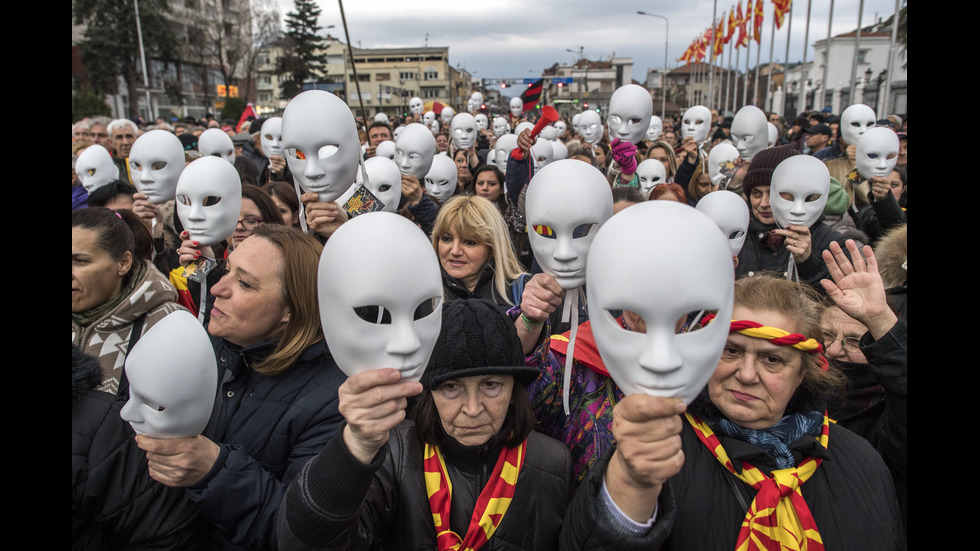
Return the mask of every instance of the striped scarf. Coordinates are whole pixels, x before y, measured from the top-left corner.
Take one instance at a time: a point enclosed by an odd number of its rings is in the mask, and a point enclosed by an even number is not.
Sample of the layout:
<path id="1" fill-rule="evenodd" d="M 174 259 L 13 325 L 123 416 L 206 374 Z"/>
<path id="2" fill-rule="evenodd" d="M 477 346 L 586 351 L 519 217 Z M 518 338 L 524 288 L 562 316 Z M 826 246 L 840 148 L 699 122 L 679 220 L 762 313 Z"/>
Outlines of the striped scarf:
<path id="1" fill-rule="evenodd" d="M 508 508 L 516 490 L 516 483 L 525 457 L 526 441 L 514 448 L 503 447 L 489 480 L 477 499 L 468 529 L 463 539 L 450 529 L 450 519 L 452 492 L 452 484 L 447 472 L 444 458 L 438 447 L 425 443 L 423 465 L 427 493 L 437 536 L 437 546 L 439 551 L 469 551 L 479 549 L 492 537 Z"/>
<path id="2" fill-rule="evenodd" d="M 808 457 L 798 467 L 775 470 L 768 476 L 747 462 L 742 462 L 742 472 L 737 472 L 718 438 L 706 423 L 686 413 L 686 417 L 700 440 L 727 470 L 758 491 L 745 516 L 736 541 L 736 551 L 753 551 L 757 550 L 774 551 L 789 550 L 824 551 L 822 539 L 808 506 L 801 493 L 800 486 L 810 478 L 823 460 Z M 823 447 L 827 448 L 829 437 L 829 419 L 825 412 L 819 441 Z"/>

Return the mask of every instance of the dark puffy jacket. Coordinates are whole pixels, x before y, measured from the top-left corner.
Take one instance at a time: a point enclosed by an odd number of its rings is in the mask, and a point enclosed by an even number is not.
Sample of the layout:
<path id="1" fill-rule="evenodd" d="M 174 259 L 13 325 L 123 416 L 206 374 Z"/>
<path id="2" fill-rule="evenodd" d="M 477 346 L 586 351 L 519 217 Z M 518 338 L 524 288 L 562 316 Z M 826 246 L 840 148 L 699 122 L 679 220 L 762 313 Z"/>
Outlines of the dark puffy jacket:
<path id="1" fill-rule="evenodd" d="M 110 394 L 94 390 L 102 378 L 100 366 L 96 360 L 83 354 L 73 345 L 72 350 L 72 549 L 84 550 L 119 549 L 207 549 L 207 540 L 196 517 L 195 510 L 182 489 L 163 486 L 150 478 L 145 453 L 136 446 L 135 434 L 129 424 L 121 419 L 119 413 L 125 402 Z"/>
<path id="2" fill-rule="evenodd" d="M 423 450 L 412 422 L 407 420 L 391 431 L 389 440 L 371 465 L 363 465 L 347 451 L 339 433 L 321 454 L 307 465 L 288 489 L 279 521 L 280 550 L 339 549 L 436 549 L 436 535 L 423 474 Z M 518 478 L 514 497 L 497 530 L 482 550 L 541 550 L 556 549 L 569 495 L 569 455 L 565 445 L 533 431 L 527 439 L 526 458 Z M 452 516 L 453 530 L 463 538 L 467 526 L 457 526 L 457 519 L 468 518 L 463 512 L 472 512 L 475 501 L 498 457 L 499 447 L 488 449 L 477 458 L 452 455 L 452 448 L 443 450 L 453 489 Z"/>
<path id="3" fill-rule="evenodd" d="M 308 460 L 315 456 L 331 437 L 342 420 L 338 410 L 337 391 L 346 376 L 336 367 L 323 340 L 308 347 L 290 369 L 277 376 L 265 376 L 251 369 L 273 351 L 275 342 L 266 341 L 241 349 L 219 338 L 212 337 L 219 369 L 219 403 L 204 434 L 221 447 L 220 455 L 210 472 L 197 484 L 188 489 L 188 494 L 198 505 L 200 512 L 211 524 L 215 548 L 276 549 L 275 520 L 286 487 Z"/>
<path id="4" fill-rule="evenodd" d="M 787 249 L 784 243 L 780 243 L 774 250 L 766 244 L 767 232 L 779 228 L 774 224 L 770 225 L 764 224 L 752 217 L 749 223 L 747 234 L 743 247 L 738 256 L 738 265 L 736 269 L 736 278 L 755 275 L 766 272 L 774 272 L 785 275 L 792 254 Z M 837 241 L 847 255 L 843 236 L 838 231 L 823 223 L 824 217 L 822 216 L 810 227 L 811 239 L 811 256 L 803 262 L 796 265 L 800 281 L 807 283 L 819 292 L 824 293 L 819 280 L 829 277 L 829 272 L 821 256 L 823 250 L 827 249 L 831 242 Z"/>

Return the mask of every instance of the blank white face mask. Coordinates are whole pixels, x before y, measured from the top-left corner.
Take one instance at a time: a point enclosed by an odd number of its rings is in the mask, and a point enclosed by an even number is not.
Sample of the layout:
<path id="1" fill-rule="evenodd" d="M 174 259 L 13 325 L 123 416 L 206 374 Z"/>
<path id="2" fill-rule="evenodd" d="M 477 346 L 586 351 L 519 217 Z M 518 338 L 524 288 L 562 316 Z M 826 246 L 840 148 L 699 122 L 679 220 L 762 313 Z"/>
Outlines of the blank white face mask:
<path id="1" fill-rule="evenodd" d="M 646 159 L 637 166 L 636 173 L 639 183 L 639 190 L 644 197 L 649 197 L 650 193 L 656 185 L 663 184 L 667 182 L 666 170 L 663 164 L 659 160 L 653 159 Z"/>
<path id="2" fill-rule="evenodd" d="M 487 130 L 489 127 L 489 119 L 485 114 L 479 113 L 474 116 L 476 123 L 477 128 L 481 131 Z"/>
<path id="3" fill-rule="evenodd" d="M 199 241 L 202 246 L 210 246 L 222 242 L 235 231 L 242 204 L 242 193 L 240 176 L 235 168 L 222 160 L 212 157 L 201 157 L 188 165 L 181 175 L 176 188 L 176 210 L 183 226 L 193 240 Z"/>
<path id="4" fill-rule="evenodd" d="M 707 139 L 711 126 L 711 112 L 706 106 L 695 106 L 688 109 L 683 115 L 681 131 L 683 137 L 693 137 L 696 143 L 701 144 Z"/>
<path id="5" fill-rule="evenodd" d="M 442 282 L 438 260 L 431 244 L 422 231 L 406 219 L 394 213 L 376 212 L 361 215 L 343 224 L 333 235 L 324 247 L 318 270 L 318 297 L 323 331 L 331 353 L 341 370 L 349 376 L 365 371 L 383 368 L 394 368 L 400 370 L 403 378 L 418 381 L 422 376 L 441 328 Z"/>
<path id="6" fill-rule="evenodd" d="M 470 149 L 476 142 L 478 132 L 477 121 L 475 117 L 468 113 L 461 113 L 454 116 L 451 122 L 450 132 L 454 145 L 459 149 Z"/>
<path id="7" fill-rule="evenodd" d="M 585 282 L 585 269 L 591 243 L 599 227 L 612 216 L 612 193 L 604 176 L 594 166 L 571 159 L 553 162 L 536 173 L 529 184 L 526 193 L 526 215 L 529 240 L 536 259 L 544 272 L 553 276 L 564 289 L 580 288 Z"/>
<path id="8" fill-rule="evenodd" d="M 235 158 L 234 145 L 227 133 L 220 129 L 216 128 L 210 128 L 202 133 L 198 141 L 198 151 L 203 155 L 214 156 L 222 158 L 232 164 L 234 164 Z"/>
<path id="9" fill-rule="evenodd" d="M 505 118 L 501 117 L 495 117 L 493 123 L 493 130 L 494 136 L 498 138 L 510 132 L 510 126 L 508 122 Z"/>
<path id="10" fill-rule="evenodd" d="M 262 124 L 260 141 L 262 150 L 266 157 L 273 156 L 285 157 L 284 150 L 282 144 L 282 133 L 281 131 L 282 117 L 272 117 Z"/>
<path id="11" fill-rule="evenodd" d="M 396 142 L 395 160 L 402 174 L 410 175 L 416 177 L 421 183 L 431 166 L 436 147 L 435 139 L 431 131 L 424 126 L 417 123 L 413 123 L 406 126 Z"/>
<path id="12" fill-rule="evenodd" d="M 649 141 L 657 141 L 662 131 L 663 125 L 662 119 L 658 116 L 651 116 L 650 124 L 646 133 L 646 139 Z"/>
<path id="13" fill-rule="evenodd" d="M 627 395 L 639 393 L 663 397 L 677 397 L 689 404 L 697 397 L 715 370 L 728 337 L 732 311 L 734 276 L 730 251 L 725 239 L 714 223 L 702 213 L 685 205 L 667 201 L 650 201 L 627 208 L 610 219 L 598 232 L 589 255 L 587 291 L 591 325 L 596 344 L 606 367 L 619 388 Z M 717 321 L 693 332 L 677 333 L 678 320 L 690 313 L 715 309 Z M 622 309 L 634 313 L 645 321 L 645 333 L 625 329 L 612 315 Z M 637 240 L 637 236 L 671 236 L 667 238 Z"/>
<path id="14" fill-rule="evenodd" d="M 125 370 L 130 387 L 130 398 L 120 412 L 122 419 L 130 423 L 136 433 L 156 438 L 184 438 L 199 435 L 206 427 L 212 411 L 217 389 L 217 366 L 211 341 L 202 325 L 192 314 L 181 310 L 167 315 L 142 336 L 127 356 Z"/>
<path id="15" fill-rule="evenodd" d="M 876 114 L 872 108 L 863 104 L 855 104 L 846 108 L 841 115 L 840 128 L 841 134 L 846 144 L 855 145 L 859 142 L 861 135 L 871 128 L 875 127 L 876 121 Z"/>
<path id="16" fill-rule="evenodd" d="M 119 178 L 119 168 L 113 163 L 111 155 L 102 145 L 92 145 L 84 150 L 77 158 L 75 166 L 76 174 L 87 192 L 89 193 Z"/>
<path id="17" fill-rule="evenodd" d="M 716 223 L 728 241 L 732 256 L 737 256 L 745 242 L 747 227 L 749 223 L 749 209 L 744 200 L 736 193 L 720 190 L 702 197 L 697 204 L 696 209 L 704 213 Z"/>
<path id="18" fill-rule="evenodd" d="M 711 181 L 713 185 L 718 185 L 729 182 L 737 170 L 735 162 L 740 156 L 738 151 L 733 145 L 725 143 L 719 143 L 712 148 L 708 156 L 708 168 Z"/>
<path id="19" fill-rule="evenodd" d="M 506 134 L 499 137 L 496 142 L 494 150 L 495 152 L 494 162 L 499 170 L 504 173 L 506 173 L 507 161 L 512 150 L 517 147 L 517 135 L 513 134 Z"/>
<path id="20" fill-rule="evenodd" d="M 427 194 L 441 204 L 450 198 L 456 192 L 458 175 L 456 165 L 454 161 L 446 155 L 436 155 L 432 160 L 431 166 L 429 171 L 424 178 L 424 183 Z"/>
<path id="21" fill-rule="evenodd" d="M 636 144 L 641 140 L 649 129 L 652 115 L 652 101 L 649 92 L 641 86 L 633 84 L 628 84 L 617 89 L 610 98 L 609 114 L 607 118 L 610 139 L 618 139 Z"/>
<path id="22" fill-rule="evenodd" d="M 132 179 L 138 190 L 147 196 L 151 203 L 160 204 L 174 198 L 178 179 L 185 166 L 183 147 L 178 137 L 165 130 L 152 130 L 140 136 L 134 143 L 130 153 L 129 162 Z M 230 138 L 220 130 L 212 129 L 224 137 L 232 148 Z M 232 164 L 235 157 L 232 152 Z"/>
<path id="23" fill-rule="evenodd" d="M 856 167 L 861 176 L 867 179 L 874 177 L 887 178 L 895 168 L 900 145 L 897 134 L 888 128 L 873 128 L 866 131 L 860 138 L 857 144 L 856 159 Z"/>
<path id="24" fill-rule="evenodd" d="M 350 188 L 354 181 L 361 152 L 354 119 L 347 105 L 334 94 L 318 90 L 310 90 L 297 95 L 287 105 L 282 118 L 282 132 L 287 164 L 294 177 L 304 192 L 314 192 L 320 195 L 318 201 L 325 202 L 334 201 Z"/>
<path id="25" fill-rule="evenodd" d="M 579 123 L 579 132 L 588 144 L 594 145 L 600 141 L 603 135 L 603 129 L 601 119 L 597 112 L 590 110 L 580 112 Z"/>
<path id="26" fill-rule="evenodd" d="M 742 159 L 748 161 L 752 159 L 755 154 L 767 148 L 769 136 L 768 122 L 764 112 L 756 106 L 747 105 L 738 110 L 733 120 L 731 128 L 731 135 L 734 144 Z"/>
<path id="27" fill-rule="evenodd" d="M 417 117 L 423 115 L 424 105 L 422 99 L 418 97 L 412 97 L 409 102 L 409 106 L 411 113 Z"/>
<path id="28" fill-rule="evenodd" d="M 830 179 L 829 171 L 824 163 L 814 157 L 806 155 L 796 155 L 781 161 L 772 174 L 770 193 L 770 204 L 773 216 L 781 229 L 793 225 L 809 227 L 819 219 L 823 213 L 829 193 Z"/>

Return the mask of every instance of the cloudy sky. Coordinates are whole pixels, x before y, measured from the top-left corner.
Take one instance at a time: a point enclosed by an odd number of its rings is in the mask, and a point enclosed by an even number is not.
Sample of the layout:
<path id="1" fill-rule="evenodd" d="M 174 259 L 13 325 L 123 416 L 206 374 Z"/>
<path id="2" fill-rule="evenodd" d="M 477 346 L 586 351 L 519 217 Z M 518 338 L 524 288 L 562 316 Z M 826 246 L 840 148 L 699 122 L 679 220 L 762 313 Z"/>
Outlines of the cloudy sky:
<path id="1" fill-rule="evenodd" d="M 694 38 L 708 27 L 712 20 L 713 0 L 662 1 L 596 0 L 585 2 L 574 0 L 536 0 L 532 1 L 498 0 L 487 2 L 384 0 L 347 0 L 344 5 L 352 43 L 363 48 L 422 46 L 428 37 L 429 46 L 450 46 L 450 64 L 466 69 L 478 78 L 522 78 L 537 75 L 555 62 L 570 63 L 576 60 L 580 46 L 589 59 L 607 59 L 612 55 L 634 58 L 633 78 L 642 82 L 647 68 L 663 65 L 664 20 L 635 14 L 639 10 L 665 15 L 670 20 L 668 60 L 671 67 Z M 835 0 L 832 35 L 852 31 L 857 27 L 859 0 Z M 792 14 L 791 61 L 802 60 L 807 6 L 806 0 L 796 0 Z M 810 35 L 807 59 L 813 59 L 813 41 L 826 38 L 830 1 L 812 0 Z M 895 10 L 895 0 L 865 0 L 862 23 L 865 27 L 876 20 L 888 18 Z M 337 25 L 328 31 L 334 36 L 345 40 L 336 0 L 317 0 L 322 9 L 321 26 Z M 762 46 L 762 63 L 768 60 L 772 3 L 765 0 L 765 19 Z M 776 33 L 774 60 L 781 61 L 785 56 L 786 24 Z M 283 18 L 292 8 L 292 0 L 276 0 Z M 730 0 L 719 0 L 718 5 L 719 16 L 736 4 Z M 757 54 L 752 43 L 752 65 Z"/>

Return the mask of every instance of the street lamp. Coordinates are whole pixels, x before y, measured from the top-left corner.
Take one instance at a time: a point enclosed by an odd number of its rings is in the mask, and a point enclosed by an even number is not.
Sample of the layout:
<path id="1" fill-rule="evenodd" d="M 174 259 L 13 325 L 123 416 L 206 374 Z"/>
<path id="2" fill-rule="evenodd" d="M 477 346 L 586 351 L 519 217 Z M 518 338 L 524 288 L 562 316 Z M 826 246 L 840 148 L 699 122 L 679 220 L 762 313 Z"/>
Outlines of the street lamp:
<path id="1" fill-rule="evenodd" d="M 665 72 L 667 68 L 667 62 L 669 39 L 669 19 L 665 16 L 641 11 L 637 11 L 637 14 L 659 18 L 664 20 L 666 25 L 665 38 L 664 66 L 661 78 L 662 110 L 661 118 L 665 119 L 666 91 L 666 77 Z"/>

